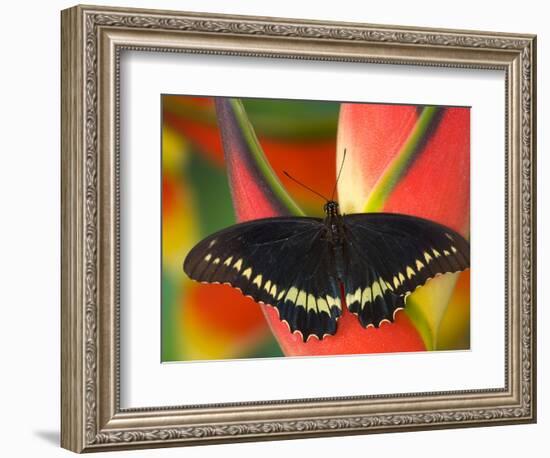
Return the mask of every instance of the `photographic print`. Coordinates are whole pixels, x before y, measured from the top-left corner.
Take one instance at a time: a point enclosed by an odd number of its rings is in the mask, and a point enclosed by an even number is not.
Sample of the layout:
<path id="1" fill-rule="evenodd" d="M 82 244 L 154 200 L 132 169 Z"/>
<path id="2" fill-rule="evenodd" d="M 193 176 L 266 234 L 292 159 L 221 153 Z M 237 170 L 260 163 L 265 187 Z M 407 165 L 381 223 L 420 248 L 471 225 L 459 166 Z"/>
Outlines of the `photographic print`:
<path id="1" fill-rule="evenodd" d="M 536 422 L 536 35 L 458 30 L 88 6 L 64 9 L 61 20 L 61 445 L 78 453 L 99 451 L 528 423 Z"/>
<path id="2" fill-rule="evenodd" d="M 296 356 L 334 355 L 470 349 L 469 205 L 470 201 L 470 108 L 466 107 L 402 105 L 392 104 L 162 95 L 162 362 Z"/>

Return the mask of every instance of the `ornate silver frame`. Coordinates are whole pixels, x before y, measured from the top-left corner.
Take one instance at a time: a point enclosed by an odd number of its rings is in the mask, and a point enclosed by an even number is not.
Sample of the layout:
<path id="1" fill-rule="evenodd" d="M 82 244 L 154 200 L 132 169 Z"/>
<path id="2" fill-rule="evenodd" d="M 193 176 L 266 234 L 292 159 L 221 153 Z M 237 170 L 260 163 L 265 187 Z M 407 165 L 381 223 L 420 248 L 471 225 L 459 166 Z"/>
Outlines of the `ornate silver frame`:
<path id="1" fill-rule="evenodd" d="M 281 19 L 82 6 L 62 11 L 62 401 L 61 446 L 77 452 L 238 441 L 285 439 L 318 436 L 534 422 L 536 417 L 536 332 L 535 319 L 536 289 L 535 114 L 536 36 L 525 35 Z M 155 409 L 121 409 L 119 404 L 118 303 L 118 69 L 120 53 L 126 49 L 161 52 L 177 52 L 338 61 L 404 64 L 504 70 L 506 75 L 506 210 L 506 341 L 505 388 L 501 389 L 321 399 L 307 399 L 221 405 L 166 407 Z"/>

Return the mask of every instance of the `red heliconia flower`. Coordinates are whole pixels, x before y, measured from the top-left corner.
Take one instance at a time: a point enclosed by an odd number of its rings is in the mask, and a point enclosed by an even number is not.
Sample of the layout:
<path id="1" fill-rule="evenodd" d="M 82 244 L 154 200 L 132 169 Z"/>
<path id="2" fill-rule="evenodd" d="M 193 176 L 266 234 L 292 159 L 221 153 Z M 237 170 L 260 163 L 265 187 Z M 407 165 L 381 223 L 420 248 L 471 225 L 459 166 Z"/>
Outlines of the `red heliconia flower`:
<path id="1" fill-rule="evenodd" d="M 469 233 L 470 177 L 469 132 L 470 126 L 469 109 L 459 107 L 445 108 L 425 107 L 420 109 L 412 106 L 365 104 L 341 104 L 338 137 L 338 159 L 342 157 L 343 149 L 347 150 L 346 164 L 338 185 L 342 211 L 349 213 L 356 212 L 381 211 L 407 214 L 432 220 L 447 226 L 468 237 Z M 406 311 L 419 329 L 428 348 L 436 349 L 440 326 L 453 295 L 456 291 L 457 278 L 468 273 L 443 275 L 433 279 L 408 298 Z"/>
<path id="2" fill-rule="evenodd" d="M 262 152 L 251 126 L 248 122 L 242 105 L 234 102 L 230 99 L 218 98 L 216 102 L 216 107 L 222 139 L 226 165 L 236 216 L 239 222 L 285 214 L 301 212 L 278 180 Z"/>
<path id="3" fill-rule="evenodd" d="M 333 164 L 339 163 L 345 148 L 348 155 L 338 187 L 339 199 L 344 212 L 391 211 L 426 217 L 447 225 L 465 234 L 468 226 L 469 184 L 468 109 L 420 109 L 410 106 L 366 104 L 342 104 L 338 129 L 338 144 Z M 217 98 L 216 109 L 234 207 L 239 221 L 272 216 L 304 215 L 287 192 L 265 157 L 241 103 L 236 99 Z M 279 319 L 277 310 L 270 306 L 262 306 L 269 325 L 286 355 L 324 355 L 416 351 L 434 347 L 431 333 L 435 325 L 424 315 L 425 309 L 417 306 L 414 323 L 406 312 L 398 312 L 394 323 L 382 324 L 378 329 L 362 327 L 356 317 L 350 313 L 344 303 L 336 334 L 320 340 L 311 337 L 305 344 L 299 334 L 291 334 L 286 323 Z M 448 303 L 457 278 L 451 276 L 452 280 L 444 280 L 431 296 Z M 429 323 L 424 330 L 419 322 Z"/>

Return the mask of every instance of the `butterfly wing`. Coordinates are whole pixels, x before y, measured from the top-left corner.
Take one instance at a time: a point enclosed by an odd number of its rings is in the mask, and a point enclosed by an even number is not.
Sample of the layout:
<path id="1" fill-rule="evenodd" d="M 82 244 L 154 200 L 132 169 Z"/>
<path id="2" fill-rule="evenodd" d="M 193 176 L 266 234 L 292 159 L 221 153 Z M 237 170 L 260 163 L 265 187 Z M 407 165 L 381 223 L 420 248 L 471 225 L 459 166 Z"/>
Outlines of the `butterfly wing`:
<path id="1" fill-rule="evenodd" d="M 444 226 L 431 221 L 407 215 L 384 213 L 349 214 L 343 217 L 346 242 L 344 246 L 344 271 L 343 280 L 346 293 L 346 302 L 350 311 L 357 315 L 362 325 L 378 327 L 383 320 L 393 321 L 395 311 L 404 307 L 406 296 L 435 276 L 446 273 L 461 271 L 469 267 L 469 244 L 460 234 Z"/>
<path id="2" fill-rule="evenodd" d="M 341 313 L 340 291 L 335 270 L 333 248 L 325 236 L 326 227 L 319 218 L 278 217 L 256 220 L 231 226 L 204 239 L 191 250 L 184 262 L 184 270 L 190 278 L 203 282 L 227 284 L 239 289 L 243 294 L 252 297 L 255 301 L 275 306 L 279 312 L 280 319 L 288 323 L 291 332 L 300 331 L 305 342 L 311 334 L 320 338 L 336 332 L 336 322 Z"/>

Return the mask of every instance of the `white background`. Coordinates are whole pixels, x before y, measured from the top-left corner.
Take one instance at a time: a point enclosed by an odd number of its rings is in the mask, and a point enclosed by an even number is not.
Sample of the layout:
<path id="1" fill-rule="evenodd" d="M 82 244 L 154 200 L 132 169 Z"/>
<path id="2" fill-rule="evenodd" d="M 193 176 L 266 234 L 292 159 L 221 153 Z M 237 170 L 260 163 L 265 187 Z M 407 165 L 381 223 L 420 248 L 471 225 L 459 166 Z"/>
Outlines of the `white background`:
<path id="1" fill-rule="evenodd" d="M 143 53 L 124 55 L 121 61 L 121 172 L 122 231 L 121 242 L 121 407 L 139 407 L 379 394 L 499 388 L 504 386 L 504 234 L 502 223 L 504 216 L 504 72 L 322 62 L 263 60 L 230 57 Z M 161 237 L 159 220 L 150 216 L 160 214 L 160 163 L 158 154 L 160 93 L 183 93 L 192 94 L 256 96 L 284 98 L 347 100 L 392 103 L 409 103 L 471 106 L 471 153 L 472 183 L 471 234 L 472 302 L 471 351 L 451 352 L 421 352 L 413 354 L 361 355 L 320 358 L 290 358 L 173 364 L 159 364 L 160 346 L 160 280 L 158 275 Z M 486 186 L 486 176 L 492 176 L 491 186 Z M 316 383 L 296 383 L 296 380 L 312 380 Z M 219 78 L 219 74 L 230 74 L 231 78 Z"/>
<path id="2" fill-rule="evenodd" d="M 59 57 L 59 9 L 73 5 L 69 2 L 49 1 L 3 5 L 2 39 L 1 136 L 0 194 L 2 205 L 0 284 L 2 310 L 0 335 L 2 362 L 0 404 L 3 435 L 2 456 L 68 456 L 68 452 L 58 449 L 59 399 Z M 150 1 L 117 1 L 118 5 L 262 15 L 424 26 L 538 33 L 539 124 L 539 235 L 548 227 L 543 207 L 548 187 L 542 183 L 542 176 L 550 174 L 548 160 L 542 152 L 550 147 L 542 127 L 548 124 L 549 97 L 544 81 L 549 78 L 545 45 L 550 36 L 547 26 L 548 12 L 543 10 L 544 2 L 463 1 L 450 4 L 439 2 L 362 2 L 343 0 L 337 2 L 301 1 L 258 2 L 253 0 L 229 2 L 222 0 Z M 452 457 L 477 456 L 486 453 L 496 456 L 543 456 L 549 430 L 547 384 L 548 355 L 543 348 L 548 343 L 549 315 L 545 308 L 544 280 L 548 271 L 543 255 L 548 255 L 542 236 L 539 241 L 539 338 L 539 424 L 530 425 L 377 435 L 266 443 L 237 444 L 151 451 L 121 452 L 129 456 L 166 456 L 213 457 L 230 452 L 245 457 L 287 454 L 314 454 L 327 457 L 345 453 L 417 457 L 439 456 Z"/>

